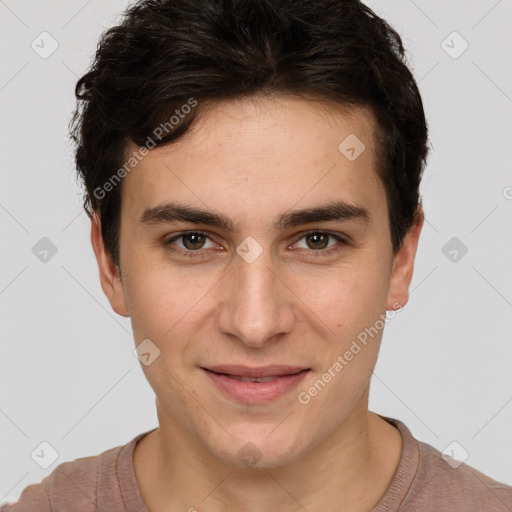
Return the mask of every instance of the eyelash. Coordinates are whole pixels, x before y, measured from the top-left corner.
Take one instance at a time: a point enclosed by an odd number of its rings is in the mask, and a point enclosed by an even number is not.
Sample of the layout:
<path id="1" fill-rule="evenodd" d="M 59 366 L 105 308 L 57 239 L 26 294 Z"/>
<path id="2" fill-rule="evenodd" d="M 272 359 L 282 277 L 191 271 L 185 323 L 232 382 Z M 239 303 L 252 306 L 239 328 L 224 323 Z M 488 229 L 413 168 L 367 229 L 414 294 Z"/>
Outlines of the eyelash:
<path id="1" fill-rule="evenodd" d="M 309 253 L 308 257 L 316 258 L 329 255 L 340 250 L 342 246 L 349 245 L 348 241 L 343 237 L 327 231 L 312 230 L 302 234 L 298 240 L 300 240 L 312 234 L 318 234 L 327 236 L 333 238 L 340 243 L 328 249 L 312 250 L 305 250 Z M 211 239 L 207 232 L 200 231 L 186 231 L 172 237 L 164 241 L 163 244 L 167 249 L 176 254 L 191 258 L 204 257 L 204 252 L 208 249 L 200 249 L 195 251 L 178 249 L 173 247 L 172 243 L 177 240 L 191 234 L 199 234 Z"/>

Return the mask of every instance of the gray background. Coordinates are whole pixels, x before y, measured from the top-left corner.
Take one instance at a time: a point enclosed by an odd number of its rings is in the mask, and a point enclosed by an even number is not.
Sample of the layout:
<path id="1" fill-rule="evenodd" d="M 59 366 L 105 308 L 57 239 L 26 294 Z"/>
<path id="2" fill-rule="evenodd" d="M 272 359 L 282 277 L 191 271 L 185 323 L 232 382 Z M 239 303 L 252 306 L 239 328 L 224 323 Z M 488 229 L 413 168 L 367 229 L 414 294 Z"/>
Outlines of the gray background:
<path id="1" fill-rule="evenodd" d="M 62 462 L 94 454 L 124 443 L 157 425 L 153 394 L 132 352 L 134 344 L 129 321 L 114 314 L 101 290 L 89 238 L 90 223 L 82 209 L 66 127 L 74 105 L 74 85 L 88 65 L 100 34 L 128 4 L 120 0 L 56 0 L 44 1 L 0 0 L 1 68 L 0 80 L 1 150 L 0 231 L 1 384 L 0 405 L 0 500 L 13 502 L 27 485 L 39 481 Z M 512 347 L 509 328 L 512 315 L 512 98 L 511 42 L 512 1 L 379 0 L 367 3 L 392 23 L 403 37 L 421 89 L 430 126 L 433 149 L 422 187 L 427 220 L 420 241 L 410 302 L 386 328 L 381 352 L 372 383 L 370 410 L 403 420 L 417 438 L 443 450 L 456 440 L 455 453 L 469 452 L 467 463 L 498 480 L 512 485 Z M 30 457 L 34 449 L 51 456 L 43 441 L 55 447 L 59 457 L 45 470 Z M 46 236 L 58 250 L 41 261 L 46 242 L 38 242 Z M 58 44 L 56 52 L 44 59 L 39 53 L 51 50 L 51 38 L 39 35 L 46 30 Z M 469 250 L 463 256 L 461 243 Z"/>

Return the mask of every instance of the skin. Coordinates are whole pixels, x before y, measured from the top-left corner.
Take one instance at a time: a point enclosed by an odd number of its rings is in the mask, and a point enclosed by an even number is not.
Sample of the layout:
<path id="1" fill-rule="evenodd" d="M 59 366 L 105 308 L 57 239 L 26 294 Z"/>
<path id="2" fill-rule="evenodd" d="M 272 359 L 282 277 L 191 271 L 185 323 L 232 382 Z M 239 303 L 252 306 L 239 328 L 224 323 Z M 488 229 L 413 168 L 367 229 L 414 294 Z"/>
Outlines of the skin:
<path id="1" fill-rule="evenodd" d="M 309 389 L 365 329 L 376 324 L 380 314 L 406 304 L 424 214 L 413 224 L 396 256 L 392 250 L 385 191 L 376 171 L 373 116 L 365 109 L 355 111 L 290 96 L 271 95 L 247 98 L 211 105 L 187 135 L 170 146 L 154 149 L 123 179 L 119 271 L 105 249 L 97 216 L 92 221 L 91 239 L 99 267 L 102 288 L 116 313 L 131 317 L 136 345 L 148 338 L 159 348 L 161 356 L 142 368 L 156 395 L 159 428 L 139 441 L 134 454 L 134 467 L 142 497 L 151 512 L 175 510 L 314 511 L 369 511 L 386 491 L 398 464 L 403 444 L 398 430 L 368 410 L 369 383 L 378 356 L 382 330 L 305 406 L 298 401 L 298 392 Z M 298 388 L 264 405 L 241 404 L 223 395 L 198 367 L 226 363 L 249 365 L 292 364 L 311 369 Z M 219 228 L 185 222 L 145 225 L 139 221 L 144 210 L 169 201 L 221 213 L 231 218 L 238 228 L 233 233 Z M 284 212 L 317 206 L 340 199 L 363 206 L 371 213 L 368 224 L 359 219 L 317 222 L 283 230 L 271 227 Z M 178 256 L 162 243 L 173 235 L 196 230 L 208 233 L 200 257 Z M 337 148 L 349 134 L 356 134 L 367 148 L 355 161 L 349 161 Z M 253 263 L 246 263 L 235 250 L 250 235 L 264 251 Z M 320 248 L 304 234 L 316 230 L 351 237 L 346 246 L 331 238 Z M 255 465 L 246 467 L 237 452 L 250 441 L 261 456 Z M 185 251 L 198 241 L 183 237 L 173 242 L 175 249 Z M 127 154 L 138 148 L 129 145 Z"/>

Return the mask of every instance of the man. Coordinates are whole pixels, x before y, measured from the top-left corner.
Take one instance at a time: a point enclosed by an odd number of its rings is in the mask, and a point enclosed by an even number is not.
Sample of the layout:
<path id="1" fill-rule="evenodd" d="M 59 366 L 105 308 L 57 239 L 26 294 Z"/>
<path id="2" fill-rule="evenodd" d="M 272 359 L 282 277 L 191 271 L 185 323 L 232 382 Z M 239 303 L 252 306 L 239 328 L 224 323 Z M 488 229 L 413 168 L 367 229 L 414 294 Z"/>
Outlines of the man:
<path id="1" fill-rule="evenodd" d="M 512 489 L 465 465 L 450 464 L 437 449 L 414 439 L 403 422 L 368 412 L 369 385 L 387 318 L 405 306 L 424 217 L 418 190 L 427 154 L 427 127 L 418 88 L 404 61 L 400 36 L 358 0 L 331 0 L 147 0 L 130 7 L 122 23 L 103 35 L 92 69 L 77 84 L 78 107 L 72 125 L 78 171 L 86 187 L 85 207 L 92 220 L 91 240 L 98 263 L 102 288 L 116 313 L 131 318 L 136 348 L 145 374 L 155 392 L 159 427 L 103 454 L 61 464 L 42 483 L 25 489 L 18 503 L 1 511 L 231 511 L 455 511 L 512 510 Z"/>

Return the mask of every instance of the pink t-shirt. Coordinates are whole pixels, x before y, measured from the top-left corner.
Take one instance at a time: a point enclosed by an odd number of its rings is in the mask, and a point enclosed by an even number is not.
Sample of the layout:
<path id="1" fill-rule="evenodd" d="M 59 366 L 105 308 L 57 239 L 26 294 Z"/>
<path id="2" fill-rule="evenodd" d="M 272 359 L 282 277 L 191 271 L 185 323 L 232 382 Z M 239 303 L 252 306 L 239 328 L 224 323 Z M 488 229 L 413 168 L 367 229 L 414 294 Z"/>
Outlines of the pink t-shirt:
<path id="1" fill-rule="evenodd" d="M 498 482 L 465 464 L 453 469 L 441 456 L 441 452 L 430 445 L 415 439 L 403 422 L 392 418 L 380 416 L 400 430 L 403 441 L 403 448 L 398 467 L 387 490 L 371 512 L 512 512 L 512 487 Z M 107 450 L 96 456 L 85 457 L 61 464 L 39 484 L 32 484 L 24 489 L 18 503 L 0 506 L 0 512 L 119 512 L 149 512 L 141 497 L 133 468 L 132 455 L 136 444 L 148 431 L 137 436 L 125 445 Z"/>

